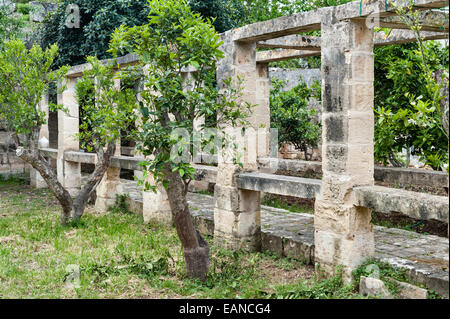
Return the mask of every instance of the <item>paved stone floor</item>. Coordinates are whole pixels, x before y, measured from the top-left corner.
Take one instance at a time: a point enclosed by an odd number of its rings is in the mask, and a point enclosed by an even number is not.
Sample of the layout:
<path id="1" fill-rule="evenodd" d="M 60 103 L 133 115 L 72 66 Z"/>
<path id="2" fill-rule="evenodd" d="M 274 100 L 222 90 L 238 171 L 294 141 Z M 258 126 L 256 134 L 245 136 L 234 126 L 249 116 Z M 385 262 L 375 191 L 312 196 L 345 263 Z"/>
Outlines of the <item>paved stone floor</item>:
<path id="1" fill-rule="evenodd" d="M 418 283 L 426 284 L 430 288 L 447 297 L 449 289 L 449 242 L 447 238 L 430 235 L 426 235 L 404 230 L 375 226 L 375 239 L 376 257 L 393 265 L 407 269 L 411 278 Z M 297 249 L 307 259 L 312 262 L 314 249 L 314 236 L 313 215 L 289 212 L 285 210 L 263 206 L 261 216 L 263 243 L 263 248 L 286 255 L 290 255 L 288 251 Z M 214 228 L 213 219 L 214 198 L 206 195 L 189 193 L 188 199 L 192 214 L 200 231 L 211 234 Z M 129 194 L 132 202 L 138 207 L 142 204 L 142 195 L 134 182 L 123 182 L 123 192 Z"/>

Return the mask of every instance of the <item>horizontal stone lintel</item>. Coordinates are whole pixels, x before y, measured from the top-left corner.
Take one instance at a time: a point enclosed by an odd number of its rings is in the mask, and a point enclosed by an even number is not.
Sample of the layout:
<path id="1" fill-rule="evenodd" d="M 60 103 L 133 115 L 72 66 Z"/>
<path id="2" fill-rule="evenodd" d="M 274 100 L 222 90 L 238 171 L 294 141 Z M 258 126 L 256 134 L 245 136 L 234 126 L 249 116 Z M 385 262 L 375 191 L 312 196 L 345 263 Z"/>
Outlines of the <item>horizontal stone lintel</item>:
<path id="1" fill-rule="evenodd" d="M 115 61 L 119 69 L 129 66 L 139 64 L 139 59 L 138 54 L 132 53 L 124 56 L 113 59 L 108 59 L 102 60 L 102 63 L 106 64 L 106 63 Z M 77 65 L 71 67 L 66 75 L 66 77 L 70 78 L 74 78 L 81 77 L 85 71 L 89 70 L 93 67 L 88 63 Z M 192 67 L 186 67 L 182 69 L 183 73 L 195 72 L 197 70 Z"/>
<path id="2" fill-rule="evenodd" d="M 397 212 L 401 213 L 415 219 L 424 220 L 436 220 L 448 223 L 449 211 L 449 207 L 448 198 L 444 196 L 437 196 L 428 194 L 377 186 L 363 186 L 354 188 L 355 205 L 369 208 L 375 211 L 384 213 Z"/>
<path id="3" fill-rule="evenodd" d="M 386 5 L 384 1 L 373 1 L 361 3 L 361 1 L 355 1 L 338 6 L 322 8 L 306 12 L 303 12 L 266 21 L 256 23 L 232 30 L 229 34 L 232 36 L 233 41 L 248 42 L 254 42 L 263 41 L 314 30 L 320 30 L 321 26 L 322 16 L 326 14 L 332 10 L 334 19 L 339 20 L 344 20 L 365 17 L 376 14 L 381 17 L 385 17 L 395 15 L 395 9 L 390 4 Z M 444 7 L 444 1 L 430 0 L 415 0 L 414 7 L 419 10 L 424 10 L 432 8 L 440 8 Z M 400 7 L 407 8 L 410 4 L 409 0 L 393 0 L 394 4 Z"/>
<path id="4" fill-rule="evenodd" d="M 261 47 L 281 48 L 280 50 L 262 51 L 257 52 L 257 58 L 256 56 L 257 63 L 265 63 L 274 62 L 305 57 L 317 56 L 321 56 L 320 37 L 315 41 L 319 43 L 319 47 L 313 51 L 306 45 L 302 46 L 304 42 L 296 42 L 290 36 L 281 38 L 281 44 L 277 45 L 275 40 L 266 41 L 261 43 L 270 43 L 270 45 L 262 45 Z M 389 45 L 407 43 L 416 41 L 414 33 L 409 30 L 393 30 L 387 35 L 383 32 L 374 33 L 374 47 L 380 47 Z M 448 39 L 448 33 L 440 32 L 428 32 L 421 32 L 421 36 L 425 41 L 433 40 Z M 289 38 L 292 40 L 286 39 Z"/>
<path id="5" fill-rule="evenodd" d="M 259 173 L 240 173 L 237 178 L 237 186 L 241 189 L 264 192 L 272 194 L 305 198 L 315 198 L 320 191 L 321 186 L 321 182 L 320 180 L 278 175 Z"/>
<path id="6" fill-rule="evenodd" d="M 445 172 L 420 169 L 404 168 L 389 167 L 375 166 L 374 175 L 374 179 L 379 182 L 398 183 L 407 185 L 411 184 L 420 186 L 443 187 L 448 187 L 449 183 L 449 175 Z M 293 160 L 270 158 L 258 158 L 260 168 L 270 169 L 271 171 L 278 170 L 283 170 L 297 172 L 307 172 L 322 173 L 322 163 L 314 161 Z"/>

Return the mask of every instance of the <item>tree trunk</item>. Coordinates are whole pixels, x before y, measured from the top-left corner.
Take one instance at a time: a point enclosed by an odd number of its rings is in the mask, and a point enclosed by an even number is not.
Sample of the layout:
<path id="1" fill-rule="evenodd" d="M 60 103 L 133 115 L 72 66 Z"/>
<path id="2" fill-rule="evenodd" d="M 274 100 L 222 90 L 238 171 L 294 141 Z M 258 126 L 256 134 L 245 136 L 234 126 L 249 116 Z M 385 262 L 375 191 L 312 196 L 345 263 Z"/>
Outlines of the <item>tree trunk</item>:
<path id="1" fill-rule="evenodd" d="M 178 172 L 172 172 L 168 164 L 165 168 L 165 173 L 169 181 L 169 185 L 167 191 L 174 222 L 177 232 L 183 247 L 187 274 L 189 277 L 196 278 L 202 281 L 206 280 L 209 267 L 209 247 L 207 243 L 203 238 L 199 232 L 195 229 L 191 219 L 188 205 L 185 193 L 185 186 L 181 177 Z"/>
<path id="2" fill-rule="evenodd" d="M 77 220 L 81 218 L 83 214 L 88 201 L 92 193 L 96 188 L 104 176 L 106 172 L 110 165 L 111 156 L 112 158 L 115 153 L 116 147 L 115 143 L 109 143 L 105 153 L 101 147 L 97 153 L 98 161 L 95 167 L 94 172 L 90 175 L 88 180 L 74 200 L 72 216 L 73 219 Z"/>
<path id="3" fill-rule="evenodd" d="M 37 151 L 29 150 L 22 147 L 17 148 L 16 155 L 29 164 L 38 171 L 46 182 L 48 186 L 60 203 L 63 209 L 61 216 L 61 224 L 66 225 L 71 219 L 76 220 L 81 219 L 90 196 L 102 179 L 110 165 L 110 161 L 115 152 L 116 147 L 115 143 L 109 143 L 105 153 L 101 148 L 97 154 L 98 160 L 95 169 L 77 196 L 73 199 L 67 191 L 59 182 L 52 168 L 43 156 Z"/>
<path id="4" fill-rule="evenodd" d="M 52 192 L 60 203 L 63 209 L 60 219 L 62 225 L 66 225 L 71 216 L 73 209 L 73 201 L 71 196 L 67 190 L 58 182 L 57 176 L 54 172 L 52 168 L 46 160 L 38 151 L 28 150 L 22 147 L 18 147 L 16 151 L 16 155 L 29 164 L 40 173 L 42 177 L 46 182 Z"/>

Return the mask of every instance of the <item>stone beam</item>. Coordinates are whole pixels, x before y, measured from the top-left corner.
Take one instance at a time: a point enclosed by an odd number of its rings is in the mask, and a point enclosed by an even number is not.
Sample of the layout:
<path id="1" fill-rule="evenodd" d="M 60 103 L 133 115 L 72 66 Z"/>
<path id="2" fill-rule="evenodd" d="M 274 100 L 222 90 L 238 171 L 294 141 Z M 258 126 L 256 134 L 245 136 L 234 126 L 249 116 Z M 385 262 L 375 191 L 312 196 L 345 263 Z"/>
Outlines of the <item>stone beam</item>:
<path id="1" fill-rule="evenodd" d="M 320 191 L 321 185 L 321 180 L 279 175 L 259 173 L 240 173 L 237 177 L 237 184 L 240 189 L 263 192 L 273 194 L 303 198 L 315 198 Z"/>
<path id="2" fill-rule="evenodd" d="M 443 196 L 439 196 L 397 189 L 388 188 L 379 186 L 368 186 L 364 187 L 354 187 L 355 205 L 360 206 L 367 207 L 375 211 L 384 213 L 397 212 L 401 213 L 415 219 L 424 220 L 436 220 L 447 223 L 449 219 L 449 206 L 448 197 Z"/>
<path id="3" fill-rule="evenodd" d="M 374 177 L 375 181 L 390 183 L 394 184 L 395 183 L 409 185 L 429 186 L 439 188 L 448 187 L 449 181 L 449 175 L 445 172 L 420 169 L 405 168 L 374 166 Z M 272 172 L 281 171 L 287 171 L 309 173 L 322 173 L 322 163 L 314 161 L 293 160 L 272 158 L 258 158 L 258 161 L 260 170 L 264 170 Z"/>
<path id="4" fill-rule="evenodd" d="M 321 8 L 307 12 L 303 12 L 245 26 L 234 30 L 233 40 L 243 42 L 254 42 L 263 41 L 304 32 L 321 29 L 321 17 L 328 11 L 332 11 L 332 17 L 335 21 L 339 21 L 376 15 L 380 17 L 395 15 L 394 8 L 384 1 L 378 0 L 370 0 L 366 1 L 356 1 L 334 7 Z M 423 10 L 433 8 L 442 8 L 449 4 L 445 1 L 429 0 L 416 0 L 414 6 L 416 9 Z M 396 6 L 405 8 L 409 7 L 410 0 L 393 0 Z"/>
<path id="5" fill-rule="evenodd" d="M 306 44 L 303 48 L 303 42 L 295 42 L 295 38 L 291 36 L 280 38 L 284 40 L 279 41 L 279 39 L 262 42 L 262 43 L 271 42 L 270 47 L 274 48 L 282 48 L 281 50 L 263 51 L 257 52 L 257 63 L 263 63 L 274 62 L 298 58 L 301 58 L 320 55 L 320 38 L 315 38 L 315 42 L 319 44 L 319 51 L 315 51 L 307 50 L 308 46 Z M 410 30 L 392 30 L 388 36 L 383 32 L 374 33 L 374 46 L 378 47 L 396 44 L 408 43 L 416 40 L 414 33 Z M 441 32 L 430 32 L 424 31 L 420 33 L 424 41 L 431 40 L 448 39 L 448 34 Z M 257 47 L 260 47 L 259 42 Z M 260 46 L 263 47 L 268 47 L 270 46 Z"/>
<path id="6" fill-rule="evenodd" d="M 272 49 L 276 48 L 287 49 L 303 50 L 320 51 L 320 37 L 311 36 L 295 35 L 292 35 L 284 37 L 265 41 L 257 42 L 257 48 L 267 48 Z"/>
<path id="7" fill-rule="evenodd" d="M 421 31 L 425 31 L 444 32 L 448 33 L 449 27 L 449 18 L 448 13 L 443 12 L 439 11 L 424 11 L 419 13 L 418 22 L 421 27 Z M 410 29 L 410 27 L 403 22 L 398 16 L 394 16 L 390 17 L 386 17 L 379 20 L 379 26 L 384 28 L 399 29 Z"/>
<path id="8" fill-rule="evenodd" d="M 259 51 L 256 56 L 256 63 L 267 63 L 280 61 L 298 58 L 316 56 L 320 56 L 320 51 L 309 51 L 289 49 L 286 50 L 282 49 L 281 50 Z"/>

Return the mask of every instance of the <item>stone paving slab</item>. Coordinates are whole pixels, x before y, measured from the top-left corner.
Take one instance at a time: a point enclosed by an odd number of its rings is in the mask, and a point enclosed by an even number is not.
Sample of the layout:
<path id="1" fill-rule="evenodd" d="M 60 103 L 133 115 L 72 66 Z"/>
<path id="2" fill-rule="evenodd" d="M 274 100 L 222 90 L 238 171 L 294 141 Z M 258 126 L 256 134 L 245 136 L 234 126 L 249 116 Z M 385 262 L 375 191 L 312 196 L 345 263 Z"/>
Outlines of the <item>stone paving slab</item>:
<path id="1" fill-rule="evenodd" d="M 448 298 L 449 294 L 449 242 L 447 238 L 430 235 L 426 235 L 399 229 L 374 226 L 376 257 L 389 263 L 394 266 L 407 269 L 411 279 L 418 283 L 424 284 L 429 288 Z M 266 206 L 262 206 L 261 216 L 262 232 L 262 249 L 267 250 L 282 256 L 290 256 L 310 263 L 314 263 L 314 218 L 313 214 L 294 213 L 284 210 Z M 188 193 L 188 201 L 194 221 L 200 232 L 206 234 L 213 235 L 214 229 L 214 197 L 200 194 Z M 130 200 L 135 207 L 139 207 L 139 202 L 142 210 L 142 193 L 138 190 L 135 182 L 125 181 L 122 185 L 122 192 L 130 194 Z"/>

